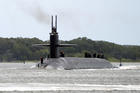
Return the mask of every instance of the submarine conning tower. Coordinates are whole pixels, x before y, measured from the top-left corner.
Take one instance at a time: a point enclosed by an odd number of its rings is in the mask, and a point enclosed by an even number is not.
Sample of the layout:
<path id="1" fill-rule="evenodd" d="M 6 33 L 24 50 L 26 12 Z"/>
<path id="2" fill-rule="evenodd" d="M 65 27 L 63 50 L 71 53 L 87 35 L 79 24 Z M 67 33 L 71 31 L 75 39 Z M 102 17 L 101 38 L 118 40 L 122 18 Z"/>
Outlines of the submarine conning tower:
<path id="1" fill-rule="evenodd" d="M 59 42 L 58 38 L 59 38 L 57 31 L 57 16 L 55 16 L 55 25 L 54 27 L 53 20 L 53 15 L 52 17 L 52 27 L 51 25 L 52 29 L 52 32 L 50 34 L 50 58 L 58 58 L 59 57 L 58 53 L 59 55 L 58 51 L 59 53 L 58 46 L 59 48 L 58 40 Z"/>
<path id="2" fill-rule="evenodd" d="M 54 19 L 53 21 L 54 17 L 53 15 L 51 18 L 51 30 L 52 30 L 50 34 L 50 44 L 33 44 L 33 46 L 45 46 L 50 47 L 50 51 L 49 58 L 59 58 L 59 47 L 69 47 L 77 45 L 75 44 L 59 44 L 59 36 L 57 32 L 57 14 L 55 17 L 55 26 L 54 23 Z"/>
<path id="3" fill-rule="evenodd" d="M 54 22 L 53 18 L 54 19 L 53 15 L 52 17 L 52 21 L 51 25 L 52 29 L 51 27 L 52 32 L 50 34 L 50 45 L 49 43 L 50 49 L 50 58 L 59 58 L 59 47 L 71 47 L 77 45 L 75 44 L 59 44 L 59 36 L 57 30 L 57 14 L 55 17 L 55 26 L 54 25 L 53 21 Z"/>

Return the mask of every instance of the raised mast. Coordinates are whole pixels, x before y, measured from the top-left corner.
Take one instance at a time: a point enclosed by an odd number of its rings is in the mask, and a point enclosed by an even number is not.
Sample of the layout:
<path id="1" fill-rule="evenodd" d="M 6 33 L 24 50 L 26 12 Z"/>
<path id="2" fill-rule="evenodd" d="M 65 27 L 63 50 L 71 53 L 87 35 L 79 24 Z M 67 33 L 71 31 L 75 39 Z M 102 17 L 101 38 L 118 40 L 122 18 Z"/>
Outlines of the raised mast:
<path id="1" fill-rule="evenodd" d="M 55 23 L 56 33 L 57 31 L 57 14 L 55 17 Z"/>

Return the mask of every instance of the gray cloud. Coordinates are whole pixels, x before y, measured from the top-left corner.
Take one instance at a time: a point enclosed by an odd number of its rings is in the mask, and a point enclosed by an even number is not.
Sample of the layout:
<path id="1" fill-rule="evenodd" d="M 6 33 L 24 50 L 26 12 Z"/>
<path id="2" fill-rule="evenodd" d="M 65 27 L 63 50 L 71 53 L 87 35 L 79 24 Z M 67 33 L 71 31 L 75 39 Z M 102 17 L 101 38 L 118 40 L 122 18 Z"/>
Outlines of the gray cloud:
<path id="1" fill-rule="evenodd" d="M 44 23 L 49 24 L 50 22 L 50 18 L 49 14 L 45 13 L 40 7 L 37 7 L 29 13 L 38 21 L 42 23 Z"/>
<path id="2" fill-rule="evenodd" d="M 16 2 L 18 6 L 19 6 L 21 10 L 27 14 L 28 14 L 34 18 L 39 22 L 45 24 L 49 24 L 50 22 L 50 17 L 48 13 L 44 11 L 43 10 L 40 5 L 38 0 L 34 1 L 36 0 L 31 0 L 29 1 L 25 0 L 19 1 L 17 0 Z"/>

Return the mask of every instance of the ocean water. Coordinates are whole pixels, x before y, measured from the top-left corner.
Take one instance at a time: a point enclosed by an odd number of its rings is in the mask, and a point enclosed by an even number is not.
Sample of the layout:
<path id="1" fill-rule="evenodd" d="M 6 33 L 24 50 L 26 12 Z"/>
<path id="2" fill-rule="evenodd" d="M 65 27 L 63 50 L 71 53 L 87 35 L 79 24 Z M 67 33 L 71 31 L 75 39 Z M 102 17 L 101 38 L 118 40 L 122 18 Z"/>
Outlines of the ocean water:
<path id="1" fill-rule="evenodd" d="M 104 69 L 80 69 L 70 70 L 56 69 L 58 70 L 54 69 L 49 68 L 49 69 L 38 68 L 34 68 L 35 63 L 24 63 L 26 64 L 20 63 L 0 63 L 0 93 L 140 93 L 140 63 L 136 63 L 130 62 L 132 63 L 123 63 L 121 67 L 119 67 L 119 63 L 113 63 L 113 65 L 118 68 Z"/>

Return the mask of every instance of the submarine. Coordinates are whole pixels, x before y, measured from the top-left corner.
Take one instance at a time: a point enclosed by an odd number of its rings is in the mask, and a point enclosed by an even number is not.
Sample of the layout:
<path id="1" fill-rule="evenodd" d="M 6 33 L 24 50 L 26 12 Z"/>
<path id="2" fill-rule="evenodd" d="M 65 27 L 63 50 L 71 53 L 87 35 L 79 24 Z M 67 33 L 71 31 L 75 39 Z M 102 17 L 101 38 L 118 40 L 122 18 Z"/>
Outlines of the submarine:
<path id="1" fill-rule="evenodd" d="M 69 47 L 76 46 L 76 44 L 60 44 L 59 40 L 59 36 L 57 30 L 57 15 L 54 17 L 53 15 L 51 18 L 51 30 L 52 30 L 50 34 L 50 43 L 48 44 L 35 44 L 32 46 L 42 46 L 49 47 L 49 56 L 46 58 L 45 59 L 41 58 L 40 63 L 39 61 L 36 65 L 36 67 L 41 68 L 45 68 L 62 69 L 68 70 L 75 69 L 100 69 L 109 68 L 113 68 L 113 66 L 110 62 L 105 59 L 97 58 L 87 58 L 71 57 L 65 57 L 60 56 L 59 51 L 59 47 Z M 55 17 L 55 26 L 54 23 L 54 19 Z"/>

